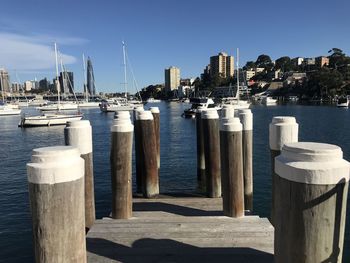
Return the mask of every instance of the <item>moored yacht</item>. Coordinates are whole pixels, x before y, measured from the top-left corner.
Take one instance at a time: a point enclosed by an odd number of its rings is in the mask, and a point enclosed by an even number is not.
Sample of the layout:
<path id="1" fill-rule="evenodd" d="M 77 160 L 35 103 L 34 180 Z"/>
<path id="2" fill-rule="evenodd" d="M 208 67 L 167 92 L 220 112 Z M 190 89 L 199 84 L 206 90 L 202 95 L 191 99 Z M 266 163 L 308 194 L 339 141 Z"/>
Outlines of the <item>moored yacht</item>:
<path id="1" fill-rule="evenodd" d="M 337 103 L 337 107 L 349 107 L 349 98 L 347 97 L 340 97 L 339 99 L 338 97 Z"/>
<path id="2" fill-rule="evenodd" d="M 215 108 L 215 109 L 219 110 L 222 108 L 218 106 L 217 106 L 211 98 L 190 98 L 190 103 L 192 104 L 191 108 L 184 110 L 183 116 L 186 118 L 195 118 L 196 113 L 198 108 L 201 107 L 201 109 Z"/>

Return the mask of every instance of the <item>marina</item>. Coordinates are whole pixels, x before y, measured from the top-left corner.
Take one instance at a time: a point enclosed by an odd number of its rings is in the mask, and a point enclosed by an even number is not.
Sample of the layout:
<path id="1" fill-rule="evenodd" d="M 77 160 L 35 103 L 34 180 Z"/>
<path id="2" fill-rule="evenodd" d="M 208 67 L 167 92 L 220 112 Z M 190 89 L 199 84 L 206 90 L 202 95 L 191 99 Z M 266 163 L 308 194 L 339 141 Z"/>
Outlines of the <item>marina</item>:
<path id="1" fill-rule="evenodd" d="M 16 127 L 20 117 L 13 116 L 0 119 L 2 142 L 9 142 L 8 146 L 2 145 L 1 154 L 3 164 L 0 203 L 5 208 L 0 221 L 0 230 L 1 240 L 7 240 L 1 243 L 1 256 L 9 262 L 32 262 L 33 258 L 31 227 L 28 199 L 25 165 L 30 159 L 31 150 L 35 148 L 57 145 L 63 145 L 63 127 L 41 127 L 23 130 Z M 300 126 L 299 139 L 305 141 L 315 141 L 331 143 L 341 146 L 344 152 L 344 159 L 349 159 L 350 149 L 348 133 L 344 132 L 350 128 L 348 122 L 344 121 L 349 118 L 349 110 L 341 108 L 324 106 L 314 106 L 287 105 L 274 107 L 258 106 L 252 106 L 254 117 L 253 140 L 253 155 L 254 191 L 253 217 L 262 219 L 263 224 L 269 225 L 267 219 L 270 215 L 271 177 L 269 157 L 268 134 L 268 126 L 273 116 L 285 115 L 290 116 L 295 116 Z M 169 194 L 164 203 L 171 202 L 167 198 L 174 195 L 180 196 L 198 194 L 196 168 L 196 136 L 194 120 L 182 118 L 181 114 L 189 105 L 175 102 L 167 103 L 163 102 L 155 104 L 160 110 L 160 154 L 160 194 Z M 100 249 L 100 243 L 93 239 L 99 236 L 111 210 L 110 165 L 109 167 L 110 129 L 114 116 L 101 113 L 98 109 L 83 109 L 84 119 L 90 120 L 93 132 L 94 165 L 95 177 L 96 223 L 88 234 L 88 255 L 89 259 L 104 257 L 108 260 L 119 257 L 108 251 Z M 192 206 L 190 200 L 175 199 L 184 203 L 183 207 L 170 211 L 174 206 L 155 204 L 151 212 L 143 211 L 151 208 L 134 206 L 133 216 L 140 220 L 136 222 L 142 223 L 146 215 L 158 217 L 157 212 L 178 219 L 179 213 L 192 210 L 185 208 Z M 247 250 L 224 250 L 204 245 L 197 244 L 193 241 L 187 241 L 194 246 L 183 247 L 190 254 L 203 252 L 200 247 L 210 247 L 204 253 L 219 252 L 230 254 L 247 252 Z M 271 261 L 271 242 L 269 247 L 261 248 L 252 252 L 265 255 L 266 259 Z M 344 260 L 349 259 L 349 251 L 346 246 L 349 242 L 349 229 L 347 225 L 345 235 Z M 136 190 L 135 158 L 132 164 L 133 189 Z M 216 211 L 212 216 L 220 216 L 220 208 L 216 202 L 211 209 Z M 125 257 L 131 250 L 121 247 L 117 247 Z M 203 216 L 207 216 L 205 207 L 194 211 Z M 116 239 L 114 243 L 99 241 L 109 248 L 115 247 Z M 19 234 L 23 239 L 20 247 L 15 245 Z M 145 240 L 142 245 L 155 244 L 152 240 Z M 158 237 L 161 239 L 172 235 L 160 233 Z M 184 226 L 194 219 L 185 217 L 181 220 L 190 220 Z M 144 202 L 144 200 L 135 198 L 134 202 Z M 168 219 L 165 215 L 165 226 Z M 134 235 L 136 242 L 138 233 Z M 156 199 L 150 202 L 160 202 Z M 122 222 L 119 227 L 125 227 Z M 166 241 L 163 246 L 169 246 Z M 144 106 L 148 108 L 152 104 Z M 318 118 L 312 118 L 317 114 Z M 207 220 L 207 218 L 197 220 Z"/>

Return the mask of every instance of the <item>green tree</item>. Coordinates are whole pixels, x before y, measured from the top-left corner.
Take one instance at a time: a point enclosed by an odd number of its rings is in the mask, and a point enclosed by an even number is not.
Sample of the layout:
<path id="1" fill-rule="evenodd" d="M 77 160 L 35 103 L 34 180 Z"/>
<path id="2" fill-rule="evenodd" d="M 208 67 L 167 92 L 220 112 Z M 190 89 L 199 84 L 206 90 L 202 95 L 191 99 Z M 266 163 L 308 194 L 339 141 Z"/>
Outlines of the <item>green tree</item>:
<path id="1" fill-rule="evenodd" d="M 292 66 L 291 60 L 289 56 L 285 56 L 278 58 L 275 62 L 275 69 L 280 69 L 282 72 L 286 72 L 292 70 L 293 64 Z"/>
<path id="2" fill-rule="evenodd" d="M 272 63 L 270 56 L 263 54 L 261 55 L 259 55 L 255 63 L 256 66 L 258 67 L 262 67 L 266 68 L 268 65 Z"/>
<path id="3" fill-rule="evenodd" d="M 254 68 L 256 68 L 256 65 L 254 61 L 247 61 L 246 65 L 243 67 L 244 70 L 248 70 Z"/>

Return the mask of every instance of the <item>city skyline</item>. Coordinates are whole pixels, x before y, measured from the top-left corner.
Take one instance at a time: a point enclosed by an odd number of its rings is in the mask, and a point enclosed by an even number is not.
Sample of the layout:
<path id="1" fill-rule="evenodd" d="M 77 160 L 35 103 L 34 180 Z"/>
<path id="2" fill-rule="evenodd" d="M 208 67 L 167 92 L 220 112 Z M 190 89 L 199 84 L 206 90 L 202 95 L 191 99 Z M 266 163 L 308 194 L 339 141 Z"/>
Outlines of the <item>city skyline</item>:
<path id="1" fill-rule="evenodd" d="M 133 1 L 127 2 L 107 1 L 97 4 L 76 1 L 72 2 L 63 0 L 58 7 L 54 1 L 29 1 L 21 3 L 9 2 L 2 4 L 3 15 L 0 19 L 0 68 L 4 67 L 8 70 L 12 82 L 23 82 L 30 79 L 54 78 L 55 74 L 53 51 L 53 41 L 57 42 L 67 71 L 74 71 L 75 90 L 80 93 L 83 89 L 83 76 L 82 55 L 90 56 L 93 64 L 97 92 L 123 92 L 122 41 L 126 42 L 130 62 L 140 89 L 151 84 L 164 83 L 164 69 L 172 65 L 180 68 L 182 78 L 199 77 L 211 57 L 222 51 L 235 56 L 236 47 L 240 47 L 240 66 L 251 60 L 255 60 L 260 53 L 270 55 L 273 60 L 284 55 L 292 57 L 312 57 L 327 55 L 327 51 L 335 46 L 342 49 L 349 54 L 350 40 L 346 32 L 350 23 L 346 11 L 350 6 L 346 1 L 333 1 L 331 8 L 327 1 L 295 1 L 291 4 L 283 4 L 279 1 L 239 3 L 221 0 L 214 3 L 207 1 L 179 1 L 172 3 L 161 1 Z M 128 74 L 129 91 L 135 93 L 131 73 Z M 65 16 L 53 14 L 53 10 L 64 8 Z M 223 9 L 225 12 L 215 12 Z"/>

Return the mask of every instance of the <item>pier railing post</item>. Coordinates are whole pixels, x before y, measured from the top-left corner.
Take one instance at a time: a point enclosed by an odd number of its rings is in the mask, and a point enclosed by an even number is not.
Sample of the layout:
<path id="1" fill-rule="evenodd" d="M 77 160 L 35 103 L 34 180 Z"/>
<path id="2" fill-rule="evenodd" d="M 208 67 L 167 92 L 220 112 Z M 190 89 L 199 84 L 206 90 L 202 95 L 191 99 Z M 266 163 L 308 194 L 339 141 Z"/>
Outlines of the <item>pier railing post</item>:
<path id="1" fill-rule="evenodd" d="M 90 124 L 89 120 L 80 120 L 76 121 L 68 122 L 64 130 L 65 140 L 65 144 L 70 146 L 74 146 L 78 148 L 80 152 L 82 158 L 84 159 L 85 163 L 84 185 L 85 191 L 85 224 L 86 230 L 89 230 L 95 222 L 95 209 L 94 186 L 93 157 L 92 136 L 92 128 Z"/>
<path id="2" fill-rule="evenodd" d="M 223 207 L 224 215 L 231 217 L 240 217 L 244 216 L 244 183 L 243 176 L 242 143 L 242 125 L 239 120 L 239 118 L 233 118 L 227 119 L 222 123 L 220 130 L 221 177 L 222 183 L 222 189 Z"/>
<path id="3" fill-rule="evenodd" d="M 277 116 L 273 117 L 272 121 L 269 126 L 269 142 L 271 158 L 271 172 L 272 176 L 271 185 L 271 224 L 274 225 L 274 221 L 275 199 L 276 201 L 275 194 L 275 190 L 276 180 L 280 180 L 275 174 L 275 169 L 274 171 L 275 163 L 275 157 L 279 155 L 284 144 L 287 143 L 298 142 L 298 124 L 296 121 L 295 117 L 287 116 Z"/>
<path id="4" fill-rule="evenodd" d="M 208 109 L 202 111 L 203 138 L 205 138 L 204 146 L 205 154 L 206 183 L 207 189 L 207 193 L 208 197 L 215 198 L 221 197 L 221 179 L 220 156 L 220 144 L 219 121 L 219 117 L 216 109 Z"/>
<path id="5" fill-rule="evenodd" d="M 253 115 L 250 109 L 242 109 L 238 111 L 239 118 L 242 124 L 242 140 L 243 162 L 243 167 L 244 189 L 244 199 L 245 209 L 251 211 L 253 210 Z"/>
<path id="6" fill-rule="evenodd" d="M 142 165 L 141 163 L 142 173 L 142 180 L 143 196 L 149 198 L 153 197 L 159 194 L 159 181 L 157 159 L 156 141 L 155 137 L 154 120 L 151 111 L 142 111 L 138 116 L 139 123 L 140 127 L 140 143 L 142 151 L 141 152 L 141 157 Z"/>
<path id="7" fill-rule="evenodd" d="M 139 114 L 144 111 L 143 105 L 142 107 L 136 107 L 133 112 L 134 122 L 134 133 L 135 147 L 134 145 L 135 151 L 135 156 L 136 176 L 136 192 L 138 193 L 142 193 L 142 168 L 141 166 L 142 162 L 141 158 L 142 158 L 141 150 L 142 151 L 141 147 L 140 138 L 140 126 L 139 122 L 138 117 Z"/>
<path id="8" fill-rule="evenodd" d="M 80 153 L 77 148 L 70 146 L 59 146 L 55 147 L 50 147 L 34 149 L 32 153 L 31 163 L 27 163 L 27 168 L 29 191 L 29 199 L 31 210 L 33 229 L 33 233 L 35 256 L 35 262 L 39 263 L 56 262 L 86 262 L 85 220 L 84 205 L 84 160 L 80 157 Z"/>
<path id="9" fill-rule="evenodd" d="M 158 173 L 159 173 L 160 165 L 160 112 L 158 107 L 150 107 L 150 110 L 153 116 L 154 122 L 155 134 L 156 140 L 157 158 Z"/>
<path id="10" fill-rule="evenodd" d="M 306 263 L 317 262 L 342 262 L 345 222 L 350 164 L 343 159 L 343 154 L 340 147 L 334 145 L 318 143 L 299 142 L 295 143 L 288 143 L 283 146 L 282 153 L 275 160 L 275 173 L 280 180 L 276 180 L 275 216 L 274 220 L 275 226 L 275 263 L 281 263 L 302 262 Z"/>
<path id="11" fill-rule="evenodd" d="M 204 147 L 203 128 L 201 115 L 203 109 L 200 105 L 197 109 L 196 114 L 196 138 L 197 158 L 197 186 L 199 191 L 202 192 L 206 192 L 206 185 L 205 164 L 205 158 Z"/>
<path id="12" fill-rule="evenodd" d="M 110 158 L 111 164 L 112 197 L 112 219 L 127 219 L 132 217 L 132 149 L 133 133 L 134 127 L 131 122 L 130 117 L 130 113 L 127 111 L 120 111 L 115 113 L 115 118 L 111 127 L 111 154 Z"/>

